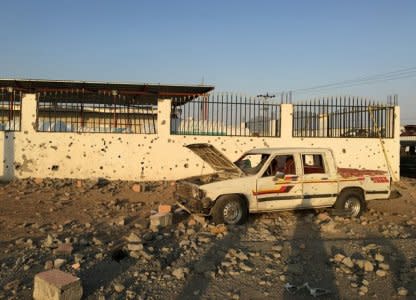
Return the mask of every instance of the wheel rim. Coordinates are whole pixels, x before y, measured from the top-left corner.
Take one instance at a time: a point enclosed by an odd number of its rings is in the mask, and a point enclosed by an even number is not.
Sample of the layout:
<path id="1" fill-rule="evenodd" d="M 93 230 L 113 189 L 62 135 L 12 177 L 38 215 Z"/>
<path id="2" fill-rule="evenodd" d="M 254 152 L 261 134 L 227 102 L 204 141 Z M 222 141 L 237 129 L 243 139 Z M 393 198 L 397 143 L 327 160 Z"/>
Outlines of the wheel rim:
<path id="1" fill-rule="evenodd" d="M 354 217 L 358 216 L 360 212 L 361 208 L 361 203 L 359 199 L 355 198 L 350 198 L 345 202 L 344 207 L 345 209 L 351 212 L 351 216 Z"/>
<path id="2" fill-rule="evenodd" d="M 238 202 L 234 201 L 230 202 L 228 202 L 225 206 L 223 211 L 224 219 L 225 222 L 231 224 L 238 222 L 241 219 L 242 215 L 242 211 L 241 207 Z"/>

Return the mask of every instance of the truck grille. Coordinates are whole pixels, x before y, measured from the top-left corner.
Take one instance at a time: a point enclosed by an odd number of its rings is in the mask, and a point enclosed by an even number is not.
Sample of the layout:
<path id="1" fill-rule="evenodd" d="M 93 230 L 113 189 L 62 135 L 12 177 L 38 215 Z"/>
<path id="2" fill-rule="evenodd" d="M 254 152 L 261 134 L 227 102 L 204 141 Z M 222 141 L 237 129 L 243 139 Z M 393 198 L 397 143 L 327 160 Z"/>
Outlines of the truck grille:
<path id="1" fill-rule="evenodd" d="M 176 186 L 176 195 L 177 195 L 183 198 L 192 198 L 192 185 L 188 184 L 184 182 L 178 182 Z"/>

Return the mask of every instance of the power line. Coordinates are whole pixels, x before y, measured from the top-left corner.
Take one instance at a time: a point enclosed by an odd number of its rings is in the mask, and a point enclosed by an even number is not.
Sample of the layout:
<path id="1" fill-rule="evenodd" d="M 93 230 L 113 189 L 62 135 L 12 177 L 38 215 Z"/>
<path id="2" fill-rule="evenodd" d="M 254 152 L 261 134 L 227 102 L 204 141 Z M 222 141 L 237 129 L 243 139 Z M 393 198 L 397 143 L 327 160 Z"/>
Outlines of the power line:
<path id="1" fill-rule="evenodd" d="M 378 82 L 394 80 L 409 78 L 416 76 L 416 67 L 412 67 L 410 68 L 402 69 L 394 71 L 383 73 L 376 74 L 368 76 L 361 77 L 354 79 L 346 80 L 338 82 L 310 87 L 306 88 L 302 88 L 293 90 L 293 92 L 302 93 L 312 91 L 316 91 L 326 89 L 338 88 L 343 87 L 349 87 L 353 86 L 369 84 Z"/>

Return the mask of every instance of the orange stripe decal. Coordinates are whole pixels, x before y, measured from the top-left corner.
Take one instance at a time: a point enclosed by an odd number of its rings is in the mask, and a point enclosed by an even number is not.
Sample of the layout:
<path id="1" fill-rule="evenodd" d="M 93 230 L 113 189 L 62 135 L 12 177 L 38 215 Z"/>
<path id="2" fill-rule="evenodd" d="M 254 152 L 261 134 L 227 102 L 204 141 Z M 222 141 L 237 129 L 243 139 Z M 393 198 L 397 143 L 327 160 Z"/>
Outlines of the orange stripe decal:
<path id="1" fill-rule="evenodd" d="M 257 192 L 253 191 L 253 195 L 255 196 L 260 195 L 272 194 L 277 193 L 287 193 L 295 186 L 291 185 L 284 185 L 279 188 L 280 189 L 270 190 L 265 190 L 259 191 Z"/>

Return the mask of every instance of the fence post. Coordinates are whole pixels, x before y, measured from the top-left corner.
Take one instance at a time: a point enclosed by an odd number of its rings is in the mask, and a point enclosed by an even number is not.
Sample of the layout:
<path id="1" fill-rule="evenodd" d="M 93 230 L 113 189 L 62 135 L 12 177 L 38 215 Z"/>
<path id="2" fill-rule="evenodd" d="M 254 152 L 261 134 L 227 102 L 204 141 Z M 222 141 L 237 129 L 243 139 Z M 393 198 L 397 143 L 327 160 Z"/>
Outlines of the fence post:
<path id="1" fill-rule="evenodd" d="M 24 132 L 32 133 L 36 132 L 37 108 L 36 94 L 24 94 L 22 98 L 21 106 L 21 131 Z"/>
<path id="2" fill-rule="evenodd" d="M 292 138 L 293 124 L 293 104 L 281 104 L 280 108 L 281 110 L 281 125 L 280 123 L 281 138 L 286 139 L 290 139 Z"/>
<path id="3" fill-rule="evenodd" d="M 158 103 L 157 124 L 157 134 L 161 137 L 167 137 L 170 135 L 171 115 L 171 107 L 172 99 L 158 99 Z"/>
<path id="4" fill-rule="evenodd" d="M 396 146 L 397 152 L 392 154 L 392 156 L 395 161 L 392 162 L 393 168 L 395 168 L 396 169 L 392 171 L 396 174 L 393 177 L 393 179 L 399 181 L 400 179 L 400 135 L 401 131 L 400 116 L 400 106 L 396 103 L 395 102 L 394 110 L 393 114 L 394 122 L 393 121 L 394 127 L 393 138 L 396 143 Z"/>

